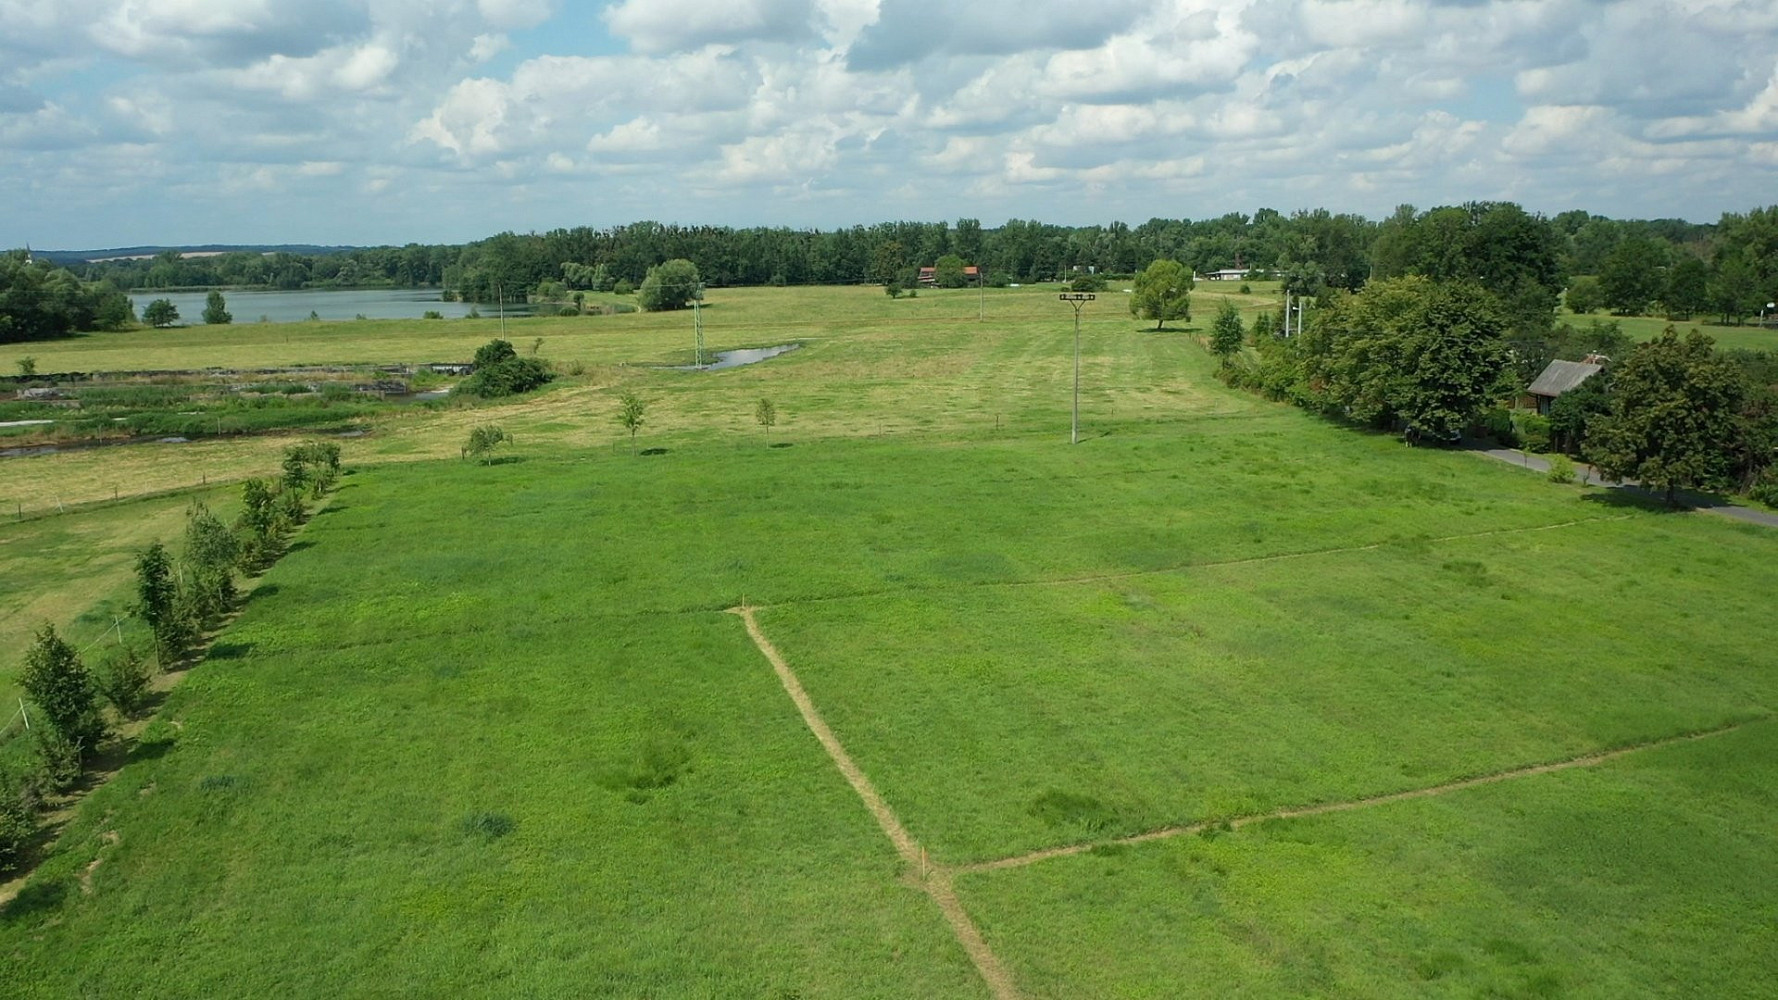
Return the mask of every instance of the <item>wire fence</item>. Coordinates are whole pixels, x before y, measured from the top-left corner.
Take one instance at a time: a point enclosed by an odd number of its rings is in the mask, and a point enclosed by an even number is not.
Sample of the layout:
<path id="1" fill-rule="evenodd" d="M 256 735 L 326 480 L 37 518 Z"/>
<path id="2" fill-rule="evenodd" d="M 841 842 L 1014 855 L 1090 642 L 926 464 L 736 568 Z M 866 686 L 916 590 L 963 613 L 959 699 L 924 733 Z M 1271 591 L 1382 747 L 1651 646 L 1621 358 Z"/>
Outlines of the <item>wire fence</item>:
<path id="1" fill-rule="evenodd" d="M 215 488 L 234 485 L 246 477 L 228 478 L 220 477 L 214 482 L 210 481 L 207 474 L 203 474 L 198 482 L 140 492 L 124 492 L 120 486 L 113 486 L 112 496 L 73 500 L 52 496 L 48 498 L 34 497 L 28 500 L 17 498 L 0 499 L 0 523 L 19 523 L 68 514 L 75 514 L 137 502 L 176 497 L 207 491 Z"/>

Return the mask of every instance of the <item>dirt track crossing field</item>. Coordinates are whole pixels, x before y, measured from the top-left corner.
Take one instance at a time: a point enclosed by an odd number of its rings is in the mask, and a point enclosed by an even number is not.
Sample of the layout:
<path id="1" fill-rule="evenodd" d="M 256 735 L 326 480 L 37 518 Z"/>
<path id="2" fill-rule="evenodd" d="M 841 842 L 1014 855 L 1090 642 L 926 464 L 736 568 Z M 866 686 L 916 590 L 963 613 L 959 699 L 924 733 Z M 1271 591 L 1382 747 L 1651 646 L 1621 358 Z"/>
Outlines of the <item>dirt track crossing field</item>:
<path id="1" fill-rule="evenodd" d="M 729 611 L 741 618 L 753 643 L 770 663 L 808 727 L 898 851 L 909 877 L 934 900 L 994 996 L 1007 1000 L 1020 996 L 1010 973 L 994 953 L 955 892 L 955 876 L 1020 868 L 1108 847 L 1130 846 L 1218 829 L 1232 831 L 1256 823 L 1337 813 L 1415 800 L 1577 768 L 1589 768 L 1636 753 L 1723 735 L 1742 728 L 1742 722 L 1548 762 L 1537 763 L 1411 790 L 1348 800 L 1322 803 L 1153 830 L 1131 836 L 1066 845 L 978 863 L 954 866 L 932 861 L 839 740 L 786 660 L 761 630 L 753 606 L 739 606 Z"/>
<path id="2" fill-rule="evenodd" d="M 910 873 L 942 911 L 957 938 L 996 997 L 1011 1000 L 1020 996 L 1008 972 L 991 950 L 955 894 L 950 869 L 930 866 L 921 848 L 848 753 L 822 717 L 791 668 L 759 627 L 752 607 L 743 606 L 730 610 L 742 619 L 753 642 L 770 663 L 810 729 L 890 839 Z"/>

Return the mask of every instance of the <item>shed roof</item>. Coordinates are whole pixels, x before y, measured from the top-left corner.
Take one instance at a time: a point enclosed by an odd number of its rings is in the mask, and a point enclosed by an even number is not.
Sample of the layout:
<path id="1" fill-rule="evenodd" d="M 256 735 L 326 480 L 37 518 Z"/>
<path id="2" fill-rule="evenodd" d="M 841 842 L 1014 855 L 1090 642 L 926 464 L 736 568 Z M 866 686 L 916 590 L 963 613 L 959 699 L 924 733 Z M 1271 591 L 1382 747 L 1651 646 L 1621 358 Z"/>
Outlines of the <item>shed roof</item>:
<path id="1" fill-rule="evenodd" d="M 1577 387 L 1588 378 L 1602 370 L 1603 365 L 1581 362 L 1555 360 L 1536 378 L 1527 390 L 1529 394 L 1554 398 Z"/>

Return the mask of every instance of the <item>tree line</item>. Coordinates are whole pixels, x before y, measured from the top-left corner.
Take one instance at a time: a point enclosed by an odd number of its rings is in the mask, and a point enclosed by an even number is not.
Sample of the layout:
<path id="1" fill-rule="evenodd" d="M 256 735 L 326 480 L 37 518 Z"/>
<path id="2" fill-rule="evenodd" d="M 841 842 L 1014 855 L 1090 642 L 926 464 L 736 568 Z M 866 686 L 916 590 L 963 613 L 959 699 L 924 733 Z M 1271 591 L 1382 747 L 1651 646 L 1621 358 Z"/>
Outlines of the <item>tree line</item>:
<path id="1" fill-rule="evenodd" d="M 1131 275 L 1157 259 L 1177 260 L 1198 274 L 1236 268 L 1286 275 L 1296 283 L 1356 290 L 1373 278 L 1411 273 L 1485 281 L 1522 309 L 1544 305 L 1583 275 L 1582 296 L 1592 306 L 1631 314 L 1658 304 L 1677 319 L 1703 315 L 1738 323 L 1778 296 L 1778 206 L 1725 214 L 1713 224 L 1675 220 L 1616 220 L 1578 210 L 1545 217 L 1509 202 L 1476 202 L 1421 211 L 1404 204 L 1382 221 L 1315 208 L 1286 214 L 1269 208 L 1196 220 L 1155 218 L 1134 226 L 1121 222 L 1072 228 L 1017 218 L 993 229 L 970 217 L 950 222 L 897 221 L 827 230 L 760 227 L 685 226 L 646 221 L 606 228 L 578 227 L 523 234 L 506 232 L 466 244 L 378 247 L 315 255 L 240 253 L 188 258 L 169 250 L 149 259 L 93 262 L 76 266 L 72 277 L 131 290 L 213 286 L 281 288 L 356 287 L 439 287 L 468 301 L 524 300 L 546 282 L 597 292 L 640 285 L 650 269 L 674 258 L 692 261 L 709 286 L 885 283 L 951 256 L 982 268 L 988 284 L 1050 280 L 1081 271 Z"/>
<path id="2" fill-rule="evenodd" d="M 136 599 L 130 612 L 147 626 L 146 642 L 125 634 L 120 619 L 112 647 L 109 633 L 93 646 L 108 646 L 89 668 L 87 651 L 77 650 L 48 621 L 37 631 L 18 678 L 26 697 L 0 744 L 0 873 L 23 866 L 38 829 L 38 817 L 53 797 L 67 792 L 77 783 L 92 755 L 120 725 L 137 717 L 147 703 L 154 675 L 189 661 L 239 601 L 238 574 L 263 571 L 285 551 L 289 534 L 309 516 L 310 504 L 331 490 L 341 473 L 339 445 L 331 442 L 306 442 L 287 447 L 280 478 L 251 479 L 242 485 L 242 511 L 231 528 L 203 503 L 194 501 L 187 511 L 182 553 L 176 556 L 158 540 L 139 553 L 136 562 Z M 172 740 L 171 726 L 155 721 L 137 739 L 143 745 Z"/>
<path id="3" fill-rule="evenodd" d="M 630 292 L 667 262 L 688 262 L 702 284 L 712 286 L 878 283 L 911 289 L 919 267 L 938 267 L 942 285 L 962 284 L 964 266 L 979 266 L 979 280 L 991 285 L 1048 280 L 1085 273 L 1133 275 L 1157 259 L 1175 261 L 1196 274 L 1235 269 L 1281 278 L 1293 295 L 1318 295 L 1326 289 L 1358 290 L 1371 280 L 1411 275 L 1481 283 L 1498 297 L 1515 331 L 1547 331 L 1562 300 L 1577 312 L 1641 314 L 1657 307 L 1671 318 L 1740 324 L 1778 298 L 1778 206 L 1725 214 L 1713 225 L 1671 220 L 1615 220 L 1575 210 L 1546 218 L 1508 202 L 1475 202 L 1420 211 L 1406 204 L 1381 221 L 1319 209 L 1285 214 L 1269 209 L 1199 220 L 1155 218 L 1144 223 L 1065 227 L 1016 218 L 993 230 L 968 217 L 954 223 L 901 221 L 831 230 L 689 226 L 642 222 L 603 229 L 580 227 L 527 234 L 503 233 L 464 245 L 380 247 L 317 255 L 238 253 L 189 258 L 169 250 L 149 259 L 101 261 L 59 269 L 18 250 L 0 259 L 0 342 L 46 339 L 78 331 L 126 328 L 136 322 L 130 299 L 121 291 L 196 286 L 300 288 L 385 286 L 434 287 L 465 301 L 556 301 L 571 291 Z"/>

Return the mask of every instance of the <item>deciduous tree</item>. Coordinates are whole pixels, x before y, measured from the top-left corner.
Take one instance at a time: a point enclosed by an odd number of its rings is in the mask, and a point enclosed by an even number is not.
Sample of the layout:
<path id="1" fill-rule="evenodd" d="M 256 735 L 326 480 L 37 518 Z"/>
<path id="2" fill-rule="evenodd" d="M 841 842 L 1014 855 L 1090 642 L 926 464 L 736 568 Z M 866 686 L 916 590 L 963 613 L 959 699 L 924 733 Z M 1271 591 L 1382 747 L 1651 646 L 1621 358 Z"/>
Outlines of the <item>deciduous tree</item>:
<path id="1" fill-rule="evenodd" d="M 187 510 L 184 560 L 189 581 L 189 591 L 200 622 L 205 626 L 213 624 L 232 607 L 237 595 L 234 573 L 240 557 L 240 542 L 203 502 L 194 502 Z"/>
<path id="2" fill-rule="evenodd" d="M 1664 255 L 1661 245 L 1635 234 L 1622 240 L 1606 258 L 1598 276 L 1605 304 L 1619 314 L 1632 315 L 1644 313 L 1661 295 L 1665 281 L 1663 273 Z"/>
<path id="3" fill-rule="evenodd" d="M 137 557 L 136 563 L 138 600 L 135 608 L 149 626 L 155 639 L 157 659 L 164 669 L 180 660 L 190 648 L 196 637 L 196 627 L 185 612 L 173 574 L 172 559 L 163 545 L 157 541 Z"/>
<path id="4" fill-rule="evenodd" d="M 159 328 L 169 326 L 179 319 L 178 310 L 169 299 L 162 298 L 151 301 L 144 309 L 142 313 L 142 319 L 152 327 Z"/>
<path id="5" fill-rule="evenodd" d="M 227 311 L 224 296 L 220 291 L 211 290 L 206 297 L 206 305 L 202 313 L 203 322 L 208 325 L 220 325 L 232 323 L 232 314 Z"/>
<path id="6" fill-rule="evenodd" d="M 512 440 L 500 427 L 493 425 L 486 425 L 473 428 L 469 436 L 465 450 L 469 456 L 482 460 L 484 464 L 491 465 L 493 451 L 498 445 Z"/>
<path id="7" fill-rule="evenodd" d="M 632 448 L 634 453 L 636 435 L 645 422 L 646 403 L 634 393 L 624 393 L 620 398 L 619 423 L 632 434 Z"/>
<path id="8" fill-rule="evenodd" d="M 689 259 L 675 258 L 649 269 L 638 291 L 639 304 L 645 311 L 662 311 L 688 308 L 693 300 L 703 298 L 698 268 Z"/>
<path id="9" fill-rule="evenodd" d="M 1162 329 L 1167 321 L 1190 318 L 1190 295 L 1193 285 L 1193 277 L 1189 269 L 1175 260 L 1161 259 L 1153 262 L 1136 276 L 1130 306 L 1132 314 L 1139 318 L 1156 320 L 1156 330 Z"/>
<path id="10" fill-rule="evenodd" d="M 967 265 L 963 258 L 954 254 L 948 254 L 938 258 L 935 265 L 934 279 L 938 287 L 952 289 L 965 287 L 966 282 L 965 269 Z"/>
<path id="11" fill-rule="evenodd" d="M 1686 252 L 1670 269 L 1660 300 L 1672 318 L 1687 319 L 1709 308 L 1708 268 L 1702 260 Z"/>
<path id="12" fill-rule="evenodd" d="M 1210 340 L 1210 349 L 1221 361 L 1222 366 L 1226 367 L 1230 357 L 1240 352 L 1244 338 L 1243 326 L 1237 309 L 1232 302 L 1224 299 L 1213 324 Z"/>
<path id="13" fill-rule="evenodd" d="M 57 634 L 52 624 L 45 623 L 37 633 L 19 677 L 19 683 L 46 721 L 82 753 L 89 751 L 103 738 L 106 728 L 100 712 L 95 685 L 75 650 Z"/>
<path id="14" fill-rule="evenodd" d="M 1611 414 L 1596 421 L 1589 434 L 1589 455 L 1603 474 L 1612 479 L 1635 478 L 1664 493 L 1669 505 L 1674 504 L 1676 491 L 1682 488 L 1713 488 L 1728 485 L 1737 437 L 1737 416 L 1747 389 L 1739 371 L 1716 356 L 1713 340 L 1694 329 L 1682 339 L 1670 325 L 1660 337 L 1637 346 L 1614 370 Z"/>
<path id="15" fill-rule="evenodd" d="M 1596 276 L 1584 275 L 1572 279 L 1565 293 L 1565 303 L 1570 310 L 1577 314 L 1585 314 L 1595 312 L 1604 304 L 1603 294 Z"/>

